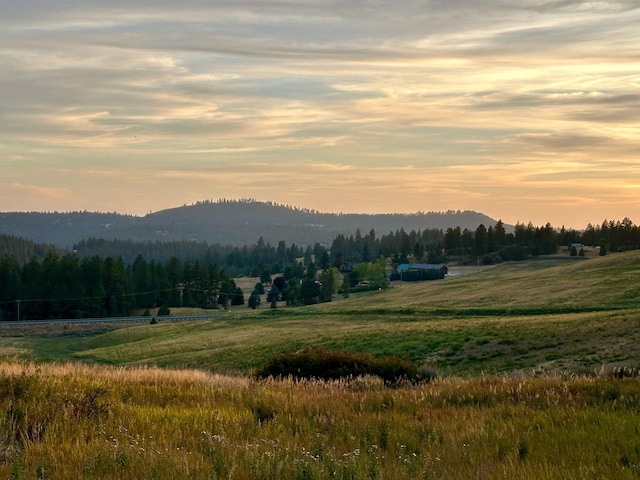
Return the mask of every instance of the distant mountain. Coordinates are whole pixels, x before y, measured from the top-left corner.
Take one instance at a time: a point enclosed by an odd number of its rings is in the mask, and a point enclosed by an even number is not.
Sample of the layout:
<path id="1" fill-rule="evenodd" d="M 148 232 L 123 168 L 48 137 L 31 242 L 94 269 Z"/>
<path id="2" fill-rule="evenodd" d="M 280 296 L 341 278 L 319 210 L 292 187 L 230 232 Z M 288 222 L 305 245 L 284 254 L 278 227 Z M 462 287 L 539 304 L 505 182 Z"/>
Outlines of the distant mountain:
<path id="1" fill-rule="evenodd" d="M 90 237 L 105 237 L 111 228 L 117 231 L 133 225 L 143 220 L 139 217 L 114 213 L 99 213 L 85 212 L 50 213 L 36 212 L 14 212 L 0 213 L 0 233 L 19 237 L 39 243 L 51 244 L 63 248 L 70 248 L 79 240 Z"/>
<path id="2" fill-rule="evenodd" d="M 6 255 L 12 256 L 21 264 L 27 263 L 31 258 L 42 259 L 46 256 L 48 252 L 52 250 L 58 253 L 64 253 L 55 246 L 49 244 L 37 243 L 31 240 L 22 237 L 0 233 L 0 259 Z"/>
<path id="3" fill-rule="evenodd" d="M 189 240 L 223 244 L 242 245 L 255 243 L 260 237 L 274 245 L 280 240 L 301 245 L 319 243 L 329 245 L 338 234 L 351 235 L 359 228 L 363 235 L 374 229 L 377 235 L 386 234 L 402 228 L 406 231 L 432 229 L 443 229 L 459 227 L 474 230 L 482 223 L 487 227 L 496 223 L 494 219 L 474 211 L 456 211 L 407 214 L 345 214 L 323 213 L 311 210 L 251 200 L 228 201 L 224 200 L 216 202 L 199 202 L 193 205 L 164 210 L 141 217 L 111 213 L 73 212 L 67 213 L 9 212 L 0 214 L 0 233 L 22 237 L 36 242 L 52 244 L 68 249 L 80 240 L 92 237 L 141 241 L 162 241 Z"/>

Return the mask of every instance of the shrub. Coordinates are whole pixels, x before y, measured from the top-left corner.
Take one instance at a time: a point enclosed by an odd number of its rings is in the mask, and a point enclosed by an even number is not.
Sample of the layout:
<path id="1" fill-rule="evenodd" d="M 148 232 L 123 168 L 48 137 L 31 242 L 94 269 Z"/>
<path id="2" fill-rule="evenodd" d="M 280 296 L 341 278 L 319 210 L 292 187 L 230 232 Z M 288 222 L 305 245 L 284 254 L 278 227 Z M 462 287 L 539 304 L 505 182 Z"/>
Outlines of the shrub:
<path id="1" fill-rule="evenodd" d="M 257 290 L 254 290 L 251 294 L 248 300 L 248 307 L 252 309 L 257 309 L 261 302 L 260 297 L 260 295 Z"/>
<path id="2" fill-rule="evenodd" d="M 166 316 L 170 315 L 170 310 L 168 306 L 164 305 L 160 307 L 157 314 L 159 316 Z"/>
<path id="3" fill-rule="evenodd" d="M 425 382 L 429 382 L 436 379 L 438 375 L 436 370 L 432 366 L 428 364 L 423 364 L 417 368 L 417 377 L 420 381 Z"/>
<path id="4" fill-rule="evenodd" d="M 330 352 L 321 348 L 310 348 L 296 352 L 276 355 L 257 373 L 258 378 L 275 377 L 288 377 L 327 380 L 371 375 L 379 377 L 387 384 L 397 384 L 403 381 L 415 382 L 421 380 L 416 364 L 407 357 L 403 358 L 391 356 L 376 358 L 368 354 L 360 353 L 350 353 L 339 351 Z"/>
<path id="5" fill-rule="evenodd" d="M 244 305 L 245 301 L 244 299 L 244 295 L 242 290 L 240 287 L 236 287 L 234 291 L 233 295 L 231 299 L 231 305 L 237 306 L 240 305 Z"/>
<path id="6" fill-rule="evenodd" d="M 482 257 L 482 264 L 485 265 L 491 265 L 498 264 L 502 262 L 502 258 L 496 253 L 488 253 Z"/>

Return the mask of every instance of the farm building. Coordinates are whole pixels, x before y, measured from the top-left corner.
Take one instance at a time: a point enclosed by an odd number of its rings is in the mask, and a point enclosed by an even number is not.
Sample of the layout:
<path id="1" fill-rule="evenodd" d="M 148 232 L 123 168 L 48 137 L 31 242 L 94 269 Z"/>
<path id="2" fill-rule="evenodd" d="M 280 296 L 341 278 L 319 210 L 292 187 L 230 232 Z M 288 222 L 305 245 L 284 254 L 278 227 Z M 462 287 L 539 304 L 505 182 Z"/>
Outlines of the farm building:
<path id="1" fill-rule="evenodd" d="M 443 279 L 448 272 L 448 268 L 442 264 L 435 264 L 414 263 L 410 264 L 399 264 L 391 278 L 393 280 L 414 281 L 438 279 Z"/>

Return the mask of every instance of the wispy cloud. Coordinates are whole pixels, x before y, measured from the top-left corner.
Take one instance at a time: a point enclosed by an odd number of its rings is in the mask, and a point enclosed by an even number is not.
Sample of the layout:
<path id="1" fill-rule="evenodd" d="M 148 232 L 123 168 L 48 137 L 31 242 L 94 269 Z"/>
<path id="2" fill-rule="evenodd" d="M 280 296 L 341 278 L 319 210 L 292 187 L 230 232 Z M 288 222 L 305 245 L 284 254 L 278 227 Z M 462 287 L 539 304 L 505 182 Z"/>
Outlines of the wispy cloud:
<path id="1" fill-rule="evenodd" d="M 638 52 L 640 8 L 636 1 L 436 0 L 432 2 L 203 1 L 73 1 L 61 3 L 26 0 L 0 5 L 0 164 L 10 171 L 5 180 L 22 185 L 56 185 L 60 206 L 77 200 L 76 209 L 95 208 L 141 212 L 205 198 L 252 196 L 321 209 L 404 211 L 470 208 L 506 218 L 581 225 L 598 217 L 631 216 L 629 201 L 637 191 L 640 137 L 640 61 Z M 7 205 L 49 208 L 57 196 L 33 195 L 32 200 L 12 199 Z M 124 188 L 129 190 L 127 202 L 118 203 Z M 96 178 L 82 185 L 78 178 Z"/>
<path id="2" fill-rule="evenodd" d="M 54 187 L 33 184 L 7 183 L 0 181 L 0 204 L 3 205 L 3 211 L 49 211 L 58 210 L 57 205 L 70 205 L 79 199 L 74 197 L 73 192 L 66 188 Z M 51 205 L 51 208 L 46 208 L 46 205 Z"/>

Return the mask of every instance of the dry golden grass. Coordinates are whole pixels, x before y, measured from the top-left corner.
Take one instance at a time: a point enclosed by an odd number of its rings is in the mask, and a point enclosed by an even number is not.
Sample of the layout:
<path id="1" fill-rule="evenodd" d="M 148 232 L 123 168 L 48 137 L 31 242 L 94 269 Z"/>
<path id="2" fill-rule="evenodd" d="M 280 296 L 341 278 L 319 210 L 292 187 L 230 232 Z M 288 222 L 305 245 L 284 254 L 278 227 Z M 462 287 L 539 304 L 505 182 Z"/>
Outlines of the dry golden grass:
<path id="1" fill-rule="evenodd" d="M 0 363 L 0 406 L 7 414 L 0 419 L 0 475 L 9 478 L 97 478 L 209 479 L 350 478 L 356 479 L 473 478 L 566 479 L 637 478 L 640 455 L 637 449 L 637 412 L 640 407 L 640 383 L 636 380 L 614 380 L 605 378 L 513 376 L 441 379 L 430 384 L 389 390 L 373 379 L 327 382 L 279 380 L 262 381 L 208 374 L 192 370 L 171 371 L 154 368 L 119 368 L 68 364 L 40 364 Z"/>
<path id="2" fill-rule="evenodd" d="M 0 477 L 51 479 L 87 478 L 220 479 L 342 478 L 361 479 L 469 478 L 494 479 L 631 479 L 640 477 L 638 414 L 640 410 L 640 251 L 557 265 L 553 260 L 502 265 L 443 281 L 395 286 L 388 291 L 354 295 L 339 302 L 311 307 L 235 315 L 199 322 L 148 324 L 106 332 L 59 331 L 0 338 L 1 357 L 70 358 L 121 365 L 111 366 L 63 362 L 39 363 L 15 361 L 0 362 L 0 446 Z M 388 355 L 407 355 L 445 374 L 430 384 L 388 389 L 373 377 L 328 382 L 280 380 L 255 381 L 245 374 L 275 354 L 311 346 Z M 192 367 L 165 370 L 154 365 Z M 233 376 L 213 372 L 244 372 Z"/>

